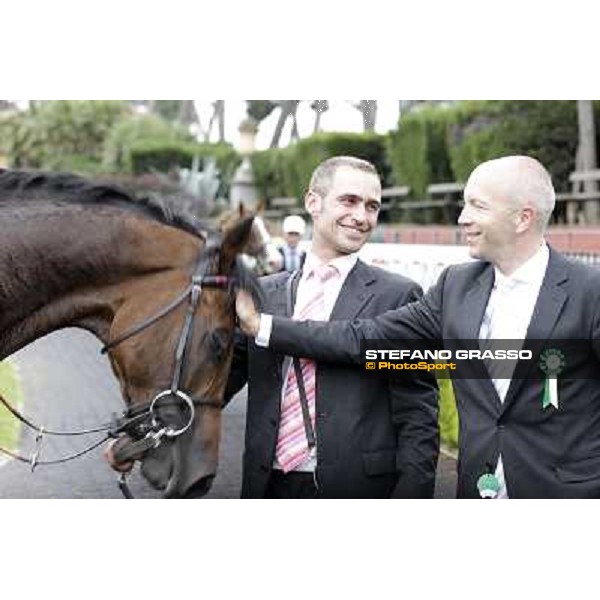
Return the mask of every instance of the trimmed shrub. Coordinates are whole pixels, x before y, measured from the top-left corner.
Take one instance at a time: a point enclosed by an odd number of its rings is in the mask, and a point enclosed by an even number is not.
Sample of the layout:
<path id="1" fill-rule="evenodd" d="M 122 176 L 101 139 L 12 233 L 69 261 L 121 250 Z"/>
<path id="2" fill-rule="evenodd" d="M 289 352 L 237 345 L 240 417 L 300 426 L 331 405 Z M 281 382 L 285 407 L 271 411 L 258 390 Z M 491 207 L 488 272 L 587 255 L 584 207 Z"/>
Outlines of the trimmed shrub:
<path id="1" fill-rule="evenodd" d="M 472 170 L 481 162 L 504 155 L 525 154 L 538 158 L 551 173 L 557 190 L 566 190 L 569 186 L 568 177 L 575 167 L 575 156 L 578 140 L 577 107 L 575 101 L 488 101 L 460 103 L 451 112 L 451 122 L 448 141 L 452 168 L 456 180 L 465 181 Z"/>
<path id="2" fill-rule="evenodd" d="M 385 137 L 374 133 L 319 133 L 308 138 L 303 139 L 289 149 L 293 151 L 292 159 L 296 167 L 296 178 L 291 183 L 299 188 L 299 194 L 303 194 L 307 187 L 313 171 L 319 163 L 330 157 L 338 155 L 350 155 L 369 161 L 374 165 L 381 177 L 382 181 L 386 186 L 390 178 L 390 169 L 387 160 L 385 145 Z"/>
<path id="3" fill-rule="evenodd" d="M 134 115 L 123 119 L 116 123 L 108 134 L 104 147 L 103 158 L 103 166 L 108 171 L 118 171 L 130 173 L 135 172 L 131 154 L 133 146 L 148 144 L 155 147 L 159 145 L 175 145 L 193 143 L 194 139 L 186 129 L 180 126 L 170 123 L 159 117 L 151 115 L 140 116 Z"/>
<path id="4" fill-rule="evenodd" d="M 278 149 L 264 150 L 266 151 L 254 152 L 250 157 L 251 163 L 256 185 L 259 191 L 260 197 L 264 199 L 268 199 L 286 196 L 285 174 L 287 157 L 285 151 Z"/>
<path id="5" fill-rule="evenodd" d="M 395 185 L 408 185 L 411 189 L 411 195 L 418 197 L 423 197 L 431 176 L 431 169 L 427 157 L 427 128 L 424 120 L 408 114 L 401 122 L 397 131 L 390 133 L 387 138 L 388 152 Z"/>
<path id="6" fill-rule="evenodd" d="M 437 382 L 439 386 L 440 394 L 439 416 L 440 436 L 442 443 L 447 446 L 453 448 L 458 448 L 459 428 L 459 422 L 454 394 L 452 384 L 450 378 L 438 378 Z"/>
<path id="7" fill-rule="evenodd" d="M 18 372 L 16 366 L 12 360 L 5 360 L 0 363 L 0 393 L 6 398 L 15 406 L 20 408 L 23 401 L 23 396 L 21 384 Z M 0 405 L 0 446 L 12 450 L 17 449 L 19 441 L 20 422 L 2 405 Z"/>
<path id="8" fill-rule="evenodd" d="M 392 173 L 393 183 L 397 185 L 408 185 L 411 189 L 411 195 L 416 198 L 425 198 L 427 186 L 431 183 L 454 180 L 450 167 L 446 138 L 448 124 L 447 117 L 448 109 L 441 108 L 426 108 L 410 113 L 401 119 L 397 130 L 387 135 L 386 146 Z"/>
<path id="9" fill-rule="evenodd" d="M 256 182 L 259 189 L 266 199 L 279 196 L 303 197 L 313 171 L 319 163 L 330 157 L 338 155 L 350 155 L 365 159 L 374 164 L 385 182 L 389 179 L 389 168 L 386 157 L 384 137 L 376 134 L 344 133 L 319 133 L 308 138 L 300 140 L 296 144 L 280 150 L 275 149 L 254 153 L 251 158 Z"/>

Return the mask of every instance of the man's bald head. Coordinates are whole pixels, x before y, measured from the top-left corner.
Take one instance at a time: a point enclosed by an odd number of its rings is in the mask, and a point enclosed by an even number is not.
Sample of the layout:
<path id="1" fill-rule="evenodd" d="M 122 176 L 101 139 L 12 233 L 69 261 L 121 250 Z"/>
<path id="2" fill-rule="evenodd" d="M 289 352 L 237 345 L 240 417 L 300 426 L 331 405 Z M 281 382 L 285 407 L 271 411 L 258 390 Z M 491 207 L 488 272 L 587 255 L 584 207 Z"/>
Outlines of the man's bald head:
<path id="1" fill-rule="evenodd" d="M 467 186 L 472 182 L 485 182 L 486 187 L 493 189 L 495 195 L 517 209 L 529 207 L 534 210 L 536 228 L 542 232 L 546 229 L 555 204 L 555 193 L 549 173 L 540 162 L 533 158 L 526 156 L 507 156 L 482 163 L 471 173 Z"/>

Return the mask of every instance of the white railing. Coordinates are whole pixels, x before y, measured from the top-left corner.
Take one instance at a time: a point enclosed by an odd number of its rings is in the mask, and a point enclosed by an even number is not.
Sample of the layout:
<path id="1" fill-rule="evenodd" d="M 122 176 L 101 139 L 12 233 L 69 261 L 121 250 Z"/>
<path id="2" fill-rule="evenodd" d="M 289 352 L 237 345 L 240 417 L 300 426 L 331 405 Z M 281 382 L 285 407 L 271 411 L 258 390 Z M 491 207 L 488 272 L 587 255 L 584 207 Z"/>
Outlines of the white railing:
<path id="1" fill-rule="evenodd" d="M 440 274 L 447 266 L 472 260 L 469 256 L 466 246 L 427 245 L 411 244 L 370 243 L 365 245 L 358 255 L 365 262 L 408 277 L 420 284 L 425 291 L 432 285 L 436 282 Z"/>
<path id="2" fill-rule="evenodd" d="M 425 244 L 367 243 L 358 254 L 365 263 L 383 268 L 392 272 L 401 274 L 414 280 L 425 290 L 436 282 L 441 272 L 449 265 L 471 261 L 466 246 Z M 310 241 L 303 241 L 300 246 L 307 250 L 310 246 Z"/>

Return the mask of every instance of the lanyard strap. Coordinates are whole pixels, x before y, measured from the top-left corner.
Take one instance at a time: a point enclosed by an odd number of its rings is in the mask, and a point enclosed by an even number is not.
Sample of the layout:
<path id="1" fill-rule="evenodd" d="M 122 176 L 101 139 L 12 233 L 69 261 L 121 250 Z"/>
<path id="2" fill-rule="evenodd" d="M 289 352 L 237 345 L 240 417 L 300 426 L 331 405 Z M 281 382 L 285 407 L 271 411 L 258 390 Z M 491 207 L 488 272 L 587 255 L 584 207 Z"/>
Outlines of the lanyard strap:
<path id="1" fill-rule="evenodd" d="M 309 449 L 315 448 L 316 440 L 314 429 L 312 425 L 304 383 L 303 373 L 300 364 L 300 360 L 296 357 L 292 357 L 292 362 L 296 377 L 303 419 L 306 436 Z M 299 283 L 299 278 L 301 275 L 301 271 L 297 270 L 291 274 L 286 283 L 286 300 L 288 316 L 292 317 L 294 308 L 295 292 L 297 288 L 296 283 Z"/>

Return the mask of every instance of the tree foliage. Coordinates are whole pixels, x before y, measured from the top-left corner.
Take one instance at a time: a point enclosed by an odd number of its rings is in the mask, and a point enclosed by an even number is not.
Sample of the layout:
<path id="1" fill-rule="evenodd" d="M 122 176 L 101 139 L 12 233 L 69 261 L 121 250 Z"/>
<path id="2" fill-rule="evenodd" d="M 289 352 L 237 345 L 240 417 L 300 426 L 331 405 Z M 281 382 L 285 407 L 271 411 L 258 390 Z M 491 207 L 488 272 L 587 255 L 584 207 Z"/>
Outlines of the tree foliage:
<path id="1" fill-rule="evenodd" d="M 247 108 L 247 114 L 251 117 L 258 123 L 260 123 L 270 115 L 276 107 L 275 101 L 267 100 L 246 100 Z"/>
<path id="2" fill-rule="evenodd" d="M 102 157 L 104 141 L 113 124 L 128 111 L 126 103 L 113 101 L 46 101 L 36 103 L 28 110 L 22 112 L 9 114 L 0 121 L 0 131 L 11 166 L 50 169 L 57 169 L 78 171 L 98 168 Z"/>
<path id="3" fill-rule="evenodd" d="M 407 114 L 400 120 L 398 129 L 390 133 L 387 138 L 387 151 L 393 175 L 394 184 L 401 184 L 410 186 L 413 197 L 421 198 L 425 196 L 427 186 L 431 183 L 452 180 L 453 176 L 450 169 L 446 137 L 447 127 L 447 112 L 443 109 L 426 108 L 417 112 Z"/>
<path id="4" fill-rule="evenodd" d="M 382 177 L 383 181 L 387 181 L 389 170 L 385 154 L 384 137 L 376 134 L 346 133 L 320 133 L 298 141 L 296 144 L 283 149 L 272 149 L 252 154 L 251 159 L 256 182 L 262 196 L 266 199 L 281 196 L 303 197 L 313 170 L 323 160 L 336 155 L 350 155 L 365 159 L 373 163 Z"/>
<path id="5" fill-rule="evenodd" d="M 449 155 L 455 179 L 464 181 L 475 166 L 484 161 L 505 155 L 524 154 L 537 158 L 551 172 L 557 190 L 565 190 L 569 187 L 568 177 L 575 167 L 575 157 L 578 140 L 576 102 L 572 101 L 488 101 L 462 103 L 450 111 L 450 122 L 448 132 Z"/>
<path id="6" fill-rule="evenodd" d="M 107 137 L 104 150 L 103 165 L 106 170 L 111 171 L 134 172 L 134 166 L 132 160 L 132 147 L 140 144 L 177 145 L 181 143 L 190 143 L 194 141 L 190 133 L 183 127 L 175 123 L 171 123 L 155 115 L 136 115 L 125 118 L 115 123 Z"/>

